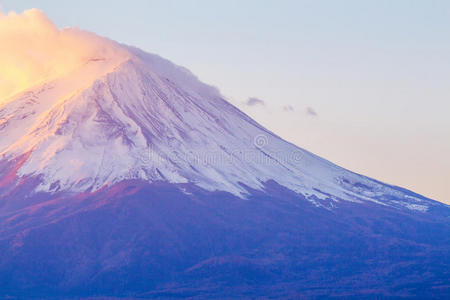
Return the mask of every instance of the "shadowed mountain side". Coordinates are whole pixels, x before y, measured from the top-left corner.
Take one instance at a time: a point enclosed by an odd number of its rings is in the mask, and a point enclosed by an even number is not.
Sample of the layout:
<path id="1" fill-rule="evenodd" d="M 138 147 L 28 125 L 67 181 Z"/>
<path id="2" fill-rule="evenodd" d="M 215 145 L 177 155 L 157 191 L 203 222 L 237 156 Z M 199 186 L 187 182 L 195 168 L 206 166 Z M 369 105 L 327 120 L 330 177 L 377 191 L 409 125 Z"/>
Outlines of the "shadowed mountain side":
<path id="1" fill-rule="evenodd" d="M 43 209 L 42 204 L 27 209 L 26 218 L 19 213 L 1 217 L 0 247 L 1 251 L 0 268 L 1 295 L 42 295 L 89 296 L 178 297 L 195 296 L 212 298 L 265 296 L 290 297 L 301 295 L 370 296 L 418 296 L 449 295 L 450 243 L 450 224 L 445 218 L 372 204 L 364 205 L 343 201 L 338 209 L 330 210 L 316 207 L 304 198 L 273 182 L 267 182 L 264 192 L 254 191 L 246 201 L 224 192 L 209 192 L 192 185 L 150 184 L 139 181 L 121 183 L 93 194 L 79 195 L 69 201 L 50 204 Z"/>

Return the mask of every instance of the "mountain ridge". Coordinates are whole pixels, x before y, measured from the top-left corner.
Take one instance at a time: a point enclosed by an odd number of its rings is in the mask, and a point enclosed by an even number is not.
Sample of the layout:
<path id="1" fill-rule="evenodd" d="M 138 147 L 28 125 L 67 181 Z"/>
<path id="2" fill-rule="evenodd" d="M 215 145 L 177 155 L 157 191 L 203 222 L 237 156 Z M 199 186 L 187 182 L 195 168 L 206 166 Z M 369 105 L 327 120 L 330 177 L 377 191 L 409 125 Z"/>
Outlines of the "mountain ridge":
<path id="1" fill-rule="evenodd" d="M 97 57 L 67 76 L 28 90 L 0 107 L 0 287 L 0 297 L 35 298 L 127 297 L 132 298 L 261 298 L 342 297 L 357 298 L 395 297 L 444 298 L 450 296 L 450 206 L 427 198 L 402 188 L 386 184 L 342 168 L 278 137 L 226 101 L 215 88 L 203 84 L 187 70 L 159 57 L 128 47 L 131 57 L 121 61 L 102 60 Z"/>
<path id="2" fill-rule="evenodd" d="M 18 176 L 41 175 L 48 181 L 41 187 L 42 191 L 70 190 L 82 192 L 91 189 L 95 190 L 107 184 L 116 183 L 123 179 L 165 180 L 176 183 L 194 182 L 207 189 L 221 189 L 238 195 L 247 192 L 239 186 L 245 184 L 255 188 L 271 178 L 292 189 L 322 198 L 332 195 L 344 200 L 357 201 L 361 200 L 378 201 L 374 196 L 379 197 L 390 187 L 341 168 L 285 141 L 261 126 L 225 100 L 216 89 L 201 83 L 187 70 L 174 65 L 168 61 L 129 47 L 136 54 L 118 63 L 97 59 L 89 61 L 85 66 L 99 68 L 101 74 L 62 98 L 57 95 L 53 103 L 44 94 L 58 88 L 58 82 L 39 87 L 37 92 L 30 91 L 0 108 L 0 117 L 20 115 L 20 124 L 29 120 L 29 128 L 17 126 L 15 130 L 28 133 L 12 143 L 7 130 L 2 130 L 9 148 L 0 148 L 2 157 L 31 152 L 30 158 L 18 171 Z M 419 198 L 411 198 L 407 201 L 416 201 L 409 208 L 422 210 L 426 209 Z M 65 147 L 76 150 L 64 157 Z M 366 186 L 366 190 L 353 186 L 354 182 Z M 29 107 L 20 103 L 24 102 L 39 109 L 30 111 Z M 83 170 L 76 176 L 71 174 L 82 166 Z M 38 108 L 44 99 L 48 102 L 44 108 Z M 13 114 L 15 103 L 20 105 Z M 8 126 L 8 118 L 1 128 Z M 90 128 L 84 127 L 86 122 L 90 122 Z M 379 189 L 375 194 L 368 190 Z M 120 153 L 121 159 L 114 158 Z M 115 151 L 107 151 L 110 146 Z M 397 191 L 389 192 L 395 194 L 401 194 Z"/>

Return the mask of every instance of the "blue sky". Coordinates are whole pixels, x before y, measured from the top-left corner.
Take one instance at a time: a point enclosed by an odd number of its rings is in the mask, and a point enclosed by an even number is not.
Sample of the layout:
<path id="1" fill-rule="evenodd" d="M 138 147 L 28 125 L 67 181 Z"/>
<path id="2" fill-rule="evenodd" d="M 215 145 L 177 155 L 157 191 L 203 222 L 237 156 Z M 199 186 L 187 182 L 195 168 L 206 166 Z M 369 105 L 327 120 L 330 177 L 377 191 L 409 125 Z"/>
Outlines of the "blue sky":
<path id="1" fill-rule="evenodd" d="M 14 10 L 18 12 L 34 7 L 43 10 L 59 27 L 76 26 L 127 44 L 131 44 L 160 55 L 188 68 L 206 82 L 218 87 L 229 100 L 274 132 L 294 143 L 349 169 L 390 183 L 403 186 L 433 198 L 450 203 L 450 1 L 154 1 L 40 1 L 0 0 L 3 11 Z M 250 96 L 264 101 L 251 106 L 244 104 Z"/>

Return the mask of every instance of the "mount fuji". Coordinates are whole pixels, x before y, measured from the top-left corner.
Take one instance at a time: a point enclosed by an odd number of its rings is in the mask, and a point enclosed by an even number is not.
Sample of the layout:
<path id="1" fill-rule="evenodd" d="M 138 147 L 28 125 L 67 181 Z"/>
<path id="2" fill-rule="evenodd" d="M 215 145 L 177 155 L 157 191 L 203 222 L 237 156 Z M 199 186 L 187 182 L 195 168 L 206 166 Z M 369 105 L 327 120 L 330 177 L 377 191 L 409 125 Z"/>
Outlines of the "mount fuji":
<path id="1" fill-rule="evenodd" d="M 0 296 L 18 298 L 67 297 L 190 298 L 287 298 L 333 296 L 340 297 L 450 297 L 450 207 L 402 188 L 386 184 L 344 169 L 282 139 L 260 125 L 224 99 L 217 89 L 202 83 L 186 69 L 157 56 L 129 46 L 111 43 L 125 54 L 118 57 L 95 56 L 89 58 L 78 68 L 56 78 L 46 80 L 0 103 Z"/>

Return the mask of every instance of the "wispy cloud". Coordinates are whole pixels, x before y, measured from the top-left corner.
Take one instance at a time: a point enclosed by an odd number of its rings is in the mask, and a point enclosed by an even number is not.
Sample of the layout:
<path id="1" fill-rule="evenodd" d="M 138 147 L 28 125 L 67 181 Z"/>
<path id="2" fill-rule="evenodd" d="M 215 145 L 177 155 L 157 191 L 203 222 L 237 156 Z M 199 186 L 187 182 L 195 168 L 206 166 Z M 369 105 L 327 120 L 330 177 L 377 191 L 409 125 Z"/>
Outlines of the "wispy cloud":
<path id="1" fill-rule="evenodd" d="M 317 117 L 318 115 L 316 111 L 311 107 L 307 107 L 305 113 L 309 116 L 313 117 Z"/>
<path id="2" fill-rule="evenodd" d="M 294 111 L 295 110 L 293 106 L 289 105 L 287 105 L 283 107 L 283 111 L 288 112 Z"/>
<path id="3" fill-rule="evenodd" d="M 13 12 L 5 14 L 0 11 L 0 96 L 0 100 L 3 98 L 37 84 L 43 79 L 50 80 L 69 73 L 83 65 L 91 58 L 97 58 L 125 60 L 129 55 L 114 42 L 91 33 L 74 28 L 58 29 L 44 13 L 36 9 L 29 9 L 20 14 Z"/>
<path id="4" fill-rule="evenodd" d="M 265 101 L 262 100 L 258 98 L 254 97 L 250 97 L 250 99 L 249 97 L 245 103 L 245 105 L 250 106 L 265 106 Z"/>

